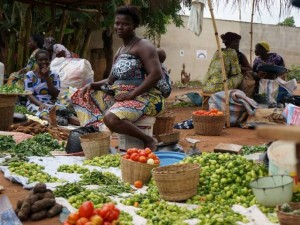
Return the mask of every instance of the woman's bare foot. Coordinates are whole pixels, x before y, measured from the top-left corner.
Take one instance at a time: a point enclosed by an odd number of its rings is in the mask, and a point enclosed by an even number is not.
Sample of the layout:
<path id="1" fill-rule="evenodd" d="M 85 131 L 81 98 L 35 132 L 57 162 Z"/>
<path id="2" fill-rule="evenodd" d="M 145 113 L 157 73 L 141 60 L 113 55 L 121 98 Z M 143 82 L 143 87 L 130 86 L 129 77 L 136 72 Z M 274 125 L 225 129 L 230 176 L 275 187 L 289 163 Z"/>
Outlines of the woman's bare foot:
<path id="1" fill-rule="evenodd" d="M 145 148 L 147 148 L 147 147 L 151 149 L 153 151 L 154 151 L 158 148 L 157 147 L 158 142 L 156 138 L 152 137 L 149 136 L 149 141 L 145 142 L 144 143 Z"/>

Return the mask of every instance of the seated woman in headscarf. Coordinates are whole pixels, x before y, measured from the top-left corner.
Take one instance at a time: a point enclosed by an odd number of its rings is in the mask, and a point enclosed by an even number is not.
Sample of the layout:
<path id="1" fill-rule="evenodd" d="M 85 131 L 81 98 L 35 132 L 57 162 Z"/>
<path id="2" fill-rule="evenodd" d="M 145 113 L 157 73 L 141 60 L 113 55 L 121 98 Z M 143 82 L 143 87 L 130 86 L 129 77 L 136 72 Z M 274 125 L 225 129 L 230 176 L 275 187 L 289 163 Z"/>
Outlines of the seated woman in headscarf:
<path id="1" fill-rule="evenodd" d="M 262 42 L 257 43 L 255 47 L 255 53 L 257 57 L 255 59 L 253 63 L 253 72 L 257 74 L 259 79 L 260 78 L 269 79 L 273 79 L 277 78 L 281 74 L 269 72 L 262 71 L 259 67 L 266 64 L 272 65 L 285 67 L 285 65 L 284 61 L 282 57 L 276 53 L 270 53 L 270 47 L 268 43 L 264 41 L 260 41 Z"/>
<path id="2" fill-rule="evenodd" d="M 44 45 L 43 47 L 47 50 L 48 50 L 51 56 L 51 61 L 55 59 L 57 57 L 74 58 L 78 58 L 78 55 L 74 53 L 73 53 L 67 49 L 64 45 L 58 44 L 57 44 L 55 39 L 52 37 L 46 37 L 44 41 Z"/>
<path id="3" fill-rule="evenodd" d="M 25 74 L 30 71 L 35 70 L 37 67 L 36 58 L 36 54 L 39 50 L 43 48 L 44 40 L 42 36 L 38 34 L 34 34 L 32 35 L 31 35 L 29 40 L 28 45 L 29 48 L 32 52 L 27 62 L 27 65 L 22 69 L 18 71 L 11 74 L 8 80 L 8 84 L 10 85 L 12 84 L 16 84 L 21 88 L 23 89 L 24 87 L 24 82 Z"/>
<path id="4" fill-rule="evenodd" d="M 242 73 L 248 72 L 252 69 L 245 55 L 239 51 L 239 45 L 241 38 L 241 36 L 235 33 L 231 32 L 227 32 L 226 34 L 221 35 L 221 38 L 226 47 L 222 49 L 222 52 L 224 60 L 225 68 L 228 84 L 228 89 L 235 89 L 239 87 L 244 77 Z M 221 65 L 218 51 L 216 51 L 212 58 L 212 59 L 207 72 L 204 78 L 202 89 L 204 92 L 213 93 L 221 91 L 224 89 L 222 73 Z"/>

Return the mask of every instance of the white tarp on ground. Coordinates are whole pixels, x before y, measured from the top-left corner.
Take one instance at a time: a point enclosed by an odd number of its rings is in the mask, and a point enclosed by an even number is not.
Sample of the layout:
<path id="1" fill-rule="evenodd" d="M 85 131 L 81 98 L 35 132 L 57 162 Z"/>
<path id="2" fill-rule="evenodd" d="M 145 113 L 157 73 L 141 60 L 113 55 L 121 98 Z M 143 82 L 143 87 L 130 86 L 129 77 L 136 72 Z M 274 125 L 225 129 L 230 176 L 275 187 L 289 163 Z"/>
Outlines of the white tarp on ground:
<path id="1" fill-rule="evenodd" d="M 66 164 L 70 165 L 75 164 L 93 170 L 95 169 L 99 171 L 106 172 L 110 172 L 121 178 L 121 172 L 120 168 L 111 167 L 109 168 L 102 168 L 95 166 L 83 166 L 83 161 L 87 158 L 76 156 L 63 156 L 41 157 L 31 156 L 33 157 L 29 157 L 29 162 L 33 162 L 37 164 L 45 167 L 44 171 L 50 175 L 57 178 L 65 180 L 67 179 L 68 182 L 75 182 L 80 180 L 80 174 L 74 174 L 61 172 L 57 172 L 58 167 L 61 165 Z M 239 205 L 234 205 L 233 208 L 234 211 L 243 215 L 247 217 L 250 222 L 246 224 L 240 222 L 239 225 L 277 225 L 270 222 L 265 215 L 261 212 L 257 206 L 252 206 L 247 209 Z M 142 225 L 146 225 L 147 221 L 146 219 L 136 214 L 136 211 L 140 209 L 132 206 L 127 206 L 120 203 L 121 199 L 120 197 L 110 197 L 117 202 L 117 207 L 122 210 L 130 214 L 133 218 L 133 224 Z M 0 166 L 0 170 L 4 172 L 4 177 L 12 181 L 22 184 L 24 188 L 31 189 L 36 183 L 29 183 L 28 178 L 14 174 L 10 172 L 7 166 Z M 64 206 L 71 212 L 75 212 L 76 210 L 66 199 L 62 198 L 56 198 L 57 202 Z M 169 204 L 174 204 L 191 209 L 200 206 L 187 204 L 179 203 L 171 203 Z M 46 183 L 47 188 L 54 190 L 56 186 L 63 185 L 60 183 Z M 200 221 L 197 219 L 186 220 L 186 222 L 191 225 L 197 224 Z M 145 193 L 147 190 L 147 185 L 142 188 L 137 190 L 134 194 L 141 193 Z M 91 185 L 86 187 L 94 188 L 95 185 Z M 0 158 L 0 163 L 4 161 L 4 158 Z"/>

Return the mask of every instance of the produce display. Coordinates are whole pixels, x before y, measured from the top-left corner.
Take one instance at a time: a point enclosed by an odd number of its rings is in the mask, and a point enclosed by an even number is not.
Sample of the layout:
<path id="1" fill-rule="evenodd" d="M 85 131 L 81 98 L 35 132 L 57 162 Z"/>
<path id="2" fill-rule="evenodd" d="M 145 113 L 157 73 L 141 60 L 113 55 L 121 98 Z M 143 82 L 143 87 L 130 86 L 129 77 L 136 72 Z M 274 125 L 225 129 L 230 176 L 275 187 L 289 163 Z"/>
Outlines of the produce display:
<path id="1" fill-rule="evenodd" d="M 160 164 L 160 160 L 159 159 L 149 148 L 141 149 L 133 148 L 129 148 L 126 152 L 122 157 L 126 159 L 129 159 L 136 162 L 143 163 L 151 164 L 151 165 L 155 164 L 159 165 Z"/>
<path id="2" fill-rule="evenodd" d="M 121 170 L 117 168 L 112 168 L 114 173 L 101 171 L 81 166 L 86 164 L 103 168 L 118 167 L 122 157 L 139 163 L 159 164 L 159 158 L 149 149 L 129 148 L 125 155 L 106 155 L 83 161 L 79 164 L 61 164 L 56 171 L 60 172 L 75 173 L 80 174 L 80 180 L 74 183 L 63 183 L 55 188 L 52 195 L 65 198 L 78 212 L 70 214 L 64 225 L 70 225 L 125 224 L 134 224 L 132 216 L 125 212 L 127 208 L 121 205 L 136 207 L 135 214 L 147 219 L 147 225 L 172 224 L 189 224 L 187 220 L 198 219 L 197 225 L 212 225 L 237 224 L 238 221 L 245 223 L 249 222 L 246 217 L 233 211 L 232 206 L 236 204 L 246 207 L 257 205 L 264 214 L 268 217 L 271 222 L 278 223 L 275 207 L 263 207 L 258 204 L 249 185 L 251 181 L 260 177 L 267 176 L 267 170 L 266 166 L 247 159 L 241 155 L 225 153 L 208 153 L 204 152 L 200 155 L 187 157 L 178 163 L 192 163 L 199 164 L 201 169 L 197 194 L 181 204 L 173 204 L 160 198 L 158 189 L 153 179 L 148 183 L 146 191 L 138 193 L 136 188 L 142 188 L 144 185 L 142 181 L 136 180 L 132 186 L 123 182 L 114 170 Z M 36 181 L 47 183 L 61 182 L 61 180 L 50 176 L 43 171 L 44 167 L 35 163 L 25 162 L 13 157 L 10 162 L 4 161 L 11 173 L 17 174 L 28 178 L 30 183 Z M 244 155 L 265 151 L 267 147 L 263 146 L 244 146 Z M 34 218 L 46 218 L 48 214 L 43 211 L 49 210 L 53 202 L 40 199 L 45 208 L 40 215 Z M 119 212 L 116 220 L 115 212 L 99 213 L 103 208 L 113 210 L 116 203 L 123 211 Z M 8 135 L 5 139 L 4 149 L 15 144 Z M 300 202 L 300 192 L 295 192 L 292 201 Z M 37 140 L 44 145 L 50 140 L 41 138 Z M 34 214 L 38 207 L 30 206 L 30 212 Z M 299 213 L 293 210 L 287 213 Z M 284 210 L 289 210 L 284 204 Z M 27 218 L 32 218 L 30 213 Z M 91 206 L 95 209 L 90 210 Z"/>
<path id="3" fill-rule="evenodd" d="M 258 146 L 243 146 L 241 154 L 243 155 L 247 155 L 255 153 L 262 152 L 260 153 L 266 152 L 268 147 L 265 145 L 260 145 Z"/>
<path id="4" fill-rule="evenodd" d="M 95 157 L 92 159 L 88 160 L 84 160 L 83 165 L 99 166 L 100 167 L 104 168 L 115 167 L 119 167 L 120 165 L 120 159 L 121 155 L 119 154 L 111 154 L 107 155 L 104 155 Z"/>
<path id="5" fill-rule="evenodd" d="M 14 124 L 9 127 L 9 131 L 20 132 L 33 135 L 36 135 L 44 133 L 49 133 L 52 137 L 53 138 L 59 140 L 67 140 L 69 136 L 69 131 L 58 127 L 47 127 L 44 125 L 43 124 L 43 120 L 40 121 L 42 122 L 35 121 L 31 119 L 23 123 L 15 124 Z M 40 118 L 35 117 L 38 119 Z"/>
<path id="6" fill-rule="evenodd" d="M 24 140 L 18 144 L 15 144 L 15 143 L 11 136 L 1 136 L 0 134 L 0 140 L 2 140 L 0 146 L 1 146 L 0 151 L 5 152 L 11 153 L 22 156 L 44 156 L 51 155 L 50 152 L 54 150 L 64 150 L 63 145 L 59 144 L 57 140 L 53 139 L 51 135 L 47 133 L 43 133 L 45 134 L 40 134 L 33 137 L 34 138 Z"/>
<path id="7" fill-rule="evenodd" d="M 28 111 L 26 107 L 21 105 L 16 105 L 14 109 L 14 112 L 25 114 L 32 115 L 34 115 L 32 112 Z"/>
<path id="8" fill-rule="evenodd" d="M 15 212 L 21 221 L 25 221 L 29 219 L 32 220 L 40 220 L 48 217 L 49 218 L 53 217 L 57 215 L 62 212 L 62 207 L 60 204 L 56 203 L 54 196 L 51 190 L 47 189 L 45 184 L 43 183 L 39 183 L 34 186 L 32 190 L 27 197 L 23 200 L 19 200 Z"/>
<path id="9" fill-rule="evenodd" d="M 76 224 L 77 225 L 91 225 L 114 224 L 118 224 L 119 217 L 120 215 L 120 211 L 112 202 L 104 204 L 101 208 L 95 207 L 94 208 L 94 204 L 90 201 L 86 201 L 79 207 L 78 212 L 72 213 L 67 217 L 69 218 L 65 221 L 64 225 Z"/>
<path id="10" fill-rule="evenodd" d="M 212 109 L 208 111 L 206 110 L 201 110 L 193 111 L 192 114 L 198 116 L 223 116 L 224 114 L 223 112 L 216 109 Z"/>
<path id="11" fill-rule="evenodd" d="M 20 161 L 18 162 L 12 162 L 8 165 L 10 172 L 14 173 L 21 176 L 28 178 L 30 183 L 37 181 L 37 182 L 50 183 L 61 182 L 64 180 L 57 179 L 59 178 L 51 177 L 50 175 L 43 171 L 44 167 L 36 164 L 37 163 L 29 163 L 24 161 Z"/>
<path id="12" fill-rule="evenodd" d="M 56 170 L 59 172 L 74 173 L 83 174 L 89 172 L 89 169 L 82 167 L 76 164 L 72 165 L 60 165 L 58 169 Z"/>
<path id="13" fill-rule="evenodd" d="M 30 94 L 30 92 L 26 91 L 25 91 L 16 85 L 1 85 L 0 88 L 0 94 L 20 94 L 18 95 Z"/>

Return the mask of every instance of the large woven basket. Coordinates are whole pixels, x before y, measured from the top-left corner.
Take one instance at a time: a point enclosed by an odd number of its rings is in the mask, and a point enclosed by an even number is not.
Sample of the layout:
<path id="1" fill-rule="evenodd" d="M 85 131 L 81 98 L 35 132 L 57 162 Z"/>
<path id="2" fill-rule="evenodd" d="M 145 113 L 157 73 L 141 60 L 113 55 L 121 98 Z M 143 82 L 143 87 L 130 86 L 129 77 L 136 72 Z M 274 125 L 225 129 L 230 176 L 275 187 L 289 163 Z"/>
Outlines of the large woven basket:
<path id="1" fill-rule="evenodd" d="M 280 223 L 280 225 L 293 225 L 300 224 L 300 215 L 298 215 L 287 213 L 281 211 L 281 206 L 277 206 L 277 210 L 276 211 L 278 219 Z M 290 202 L 289 204 L 292 208 L 294 210 L 300 210 L 300 202 Z"/>
<path id="2" fill-rule="evenodd" d="M 80 136 L 81 145 L 85 156 L 87 159 L 91 159 L 97 156 L 108 154 L 110 150 L 110 133 L 108 132 L 98 132 L 94 133 L 91 133 Z"/>
<path id="3" fill-rule="evenodd" d="M 161 134 L 157 136 L 156 137 L 158 141 L 159 142 L 163 142 L 165 144 L 173 144 L 178 143 L 180 136 L 180 132 L 178 131 L 174 131 L 174 132 L 167 134 Z"/>
<path id="4" fill-rule="evenodd" d="M 161 134 L 168 134 L 172 133 L 174 125 L 175 119 L 175 114 L 171 112 L 166 112 L 156 117 L 156 120 L 153 126 L 153 135 L 157 136 L 156 137 Z"/>
<path id="5" fill-rule="evenodd" d="M 151 178 L 151 173 L 152 169 L 158 167 L 157 163 L 156 165 L 153 165 L 145 163 L 141 163 L 126 159 L 122 157 L 121 160 L 121 170 L 122 178 L 123 182 L 128 182 L 126 183 L 134 184 L 135 181 L 142 181 L 144 185 L 145 184 L 149 182 Z"/>
<path id="6" fill-rule="evenodd" d="M 13 122 L 13 117 L 15 104 L 17 99 L 17 95 L 12 95 L 0 94 L 0 114 L 2 118 L 0 121 L 0 129 L 1 131 L 5 131 L 8 130 L 8 129 Z"/>
<path id="7" fill-rule="evenodd" d="M 154 180 L 158 188 L 161 198 L 168 201 L 182 201 L 187 199 L 197 194 L 197 187 L 199 183 L 200 166 L 197 164 L 191 164 L 185 163 L 187 164 L 178 164 L 160 167 L 153 169 L 152 174 Z"/>
<path id="8" fill-rule="evenodd" d="M 226 121 L 226 117 L 225 115 L 219 116 L 210 116 L 194 115 L 193 113 L 192 118 L 195 131 L 196 134 L 204 135 L 209 136 L 217 136 L 221 134 Z"/>

